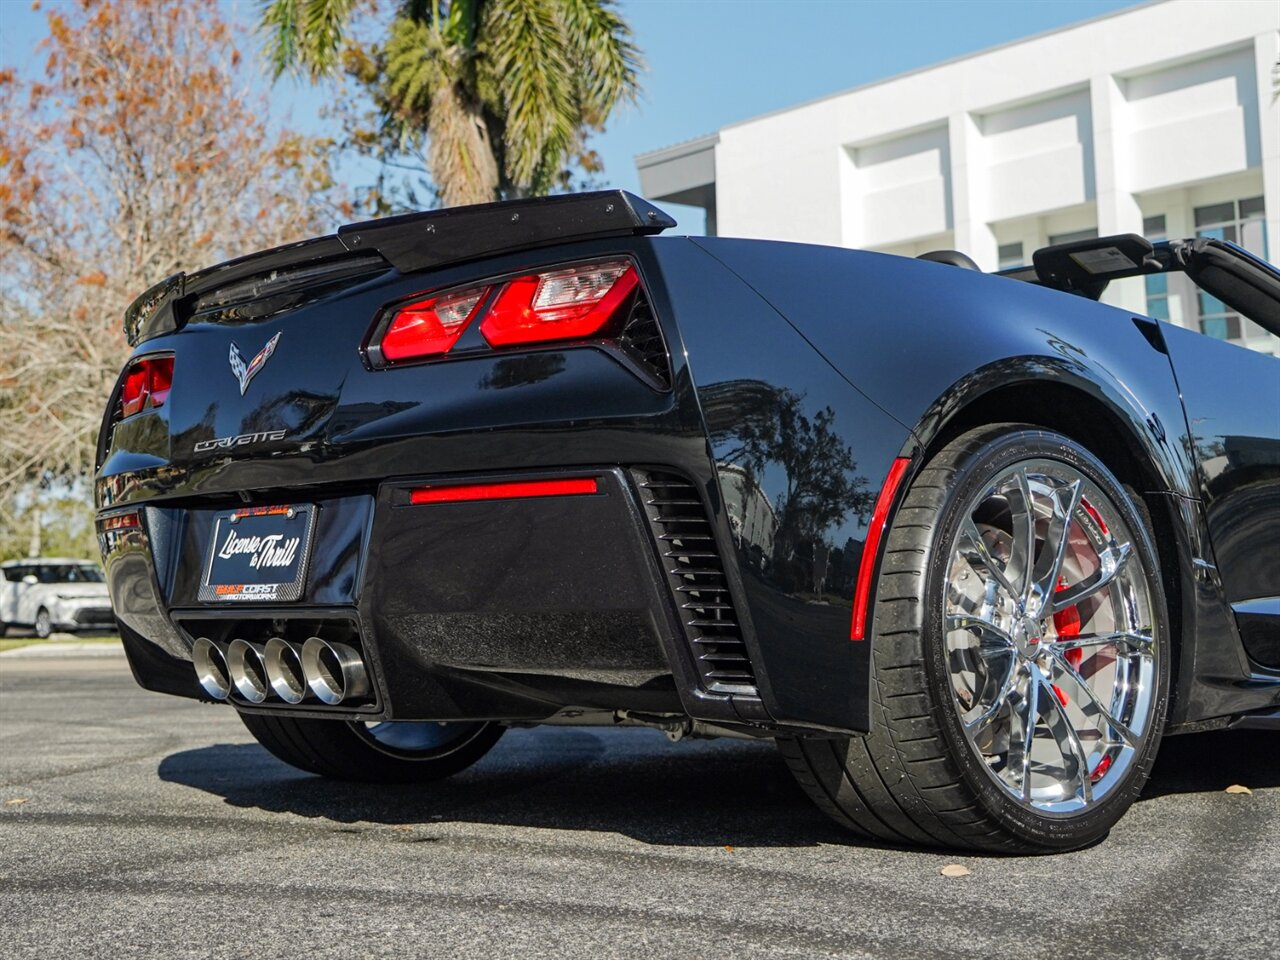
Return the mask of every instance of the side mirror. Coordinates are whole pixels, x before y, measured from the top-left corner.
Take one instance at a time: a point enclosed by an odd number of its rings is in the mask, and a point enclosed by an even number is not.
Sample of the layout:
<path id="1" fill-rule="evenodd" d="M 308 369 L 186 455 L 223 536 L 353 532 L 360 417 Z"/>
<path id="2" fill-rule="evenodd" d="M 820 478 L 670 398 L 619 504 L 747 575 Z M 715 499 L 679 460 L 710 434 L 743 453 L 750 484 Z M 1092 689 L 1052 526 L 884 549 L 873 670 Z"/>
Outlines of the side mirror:
<path id="1" fill-rule="evenodd" d="M 22 579 L 22 583 L 29 585 L 37 584 L 39 581 L 37 577 L 33 574 L 27 574 Z"/>

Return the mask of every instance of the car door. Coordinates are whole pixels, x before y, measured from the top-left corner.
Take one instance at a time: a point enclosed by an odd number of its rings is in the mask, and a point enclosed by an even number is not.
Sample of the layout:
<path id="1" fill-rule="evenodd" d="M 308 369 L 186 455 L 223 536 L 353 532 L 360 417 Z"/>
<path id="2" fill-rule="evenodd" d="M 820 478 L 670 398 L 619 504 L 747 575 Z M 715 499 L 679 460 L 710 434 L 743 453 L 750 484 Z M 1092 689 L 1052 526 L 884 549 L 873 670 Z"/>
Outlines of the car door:
<path id="1" fill-rule="evenodd" d="M 1164 324 L 1165 338 L 1183 399 L 1189 432 L 1182 438 L 1198 467 L 1212 546 L 1228 602 L 1232 605 L 1250 658 L 1265 667 L 1280 669 L 1280 358 L 1226 343 L 1187 329 Z"/>
<path id="2" fill-rule="evenodd" d="M 35 566 L 29 563 L 8 569 L 6 586 L 9 600 L 6 616 L 7 622 L 18 624 L 28 624 L 32 622 L 27 613 L 28 599 L 33 586 L 25 581 L 37 572 Z"/>
<path id="3" fill-rule="evenodd" d="M 18 622 L 17 611 L 17 606 L 23 571 L 21 566 L 4 567 L 3 578 L 0 582 L 0 624 L 14 623 Z"/>

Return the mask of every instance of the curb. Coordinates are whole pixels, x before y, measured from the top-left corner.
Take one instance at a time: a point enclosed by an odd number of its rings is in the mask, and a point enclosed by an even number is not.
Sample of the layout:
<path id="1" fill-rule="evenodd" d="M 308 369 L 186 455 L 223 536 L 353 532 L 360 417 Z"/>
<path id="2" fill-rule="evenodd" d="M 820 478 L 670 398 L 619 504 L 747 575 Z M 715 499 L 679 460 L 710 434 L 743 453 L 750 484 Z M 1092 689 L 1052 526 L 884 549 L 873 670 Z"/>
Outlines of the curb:
<path id="1" fill-rule="evenodd" d="M 0 660 L 17 659 L 45 659 L 99 657 L 121 657 L 125 654 L 121 643 L 52 642 L 38 641 L 30 645 L 0 653 Z"/>

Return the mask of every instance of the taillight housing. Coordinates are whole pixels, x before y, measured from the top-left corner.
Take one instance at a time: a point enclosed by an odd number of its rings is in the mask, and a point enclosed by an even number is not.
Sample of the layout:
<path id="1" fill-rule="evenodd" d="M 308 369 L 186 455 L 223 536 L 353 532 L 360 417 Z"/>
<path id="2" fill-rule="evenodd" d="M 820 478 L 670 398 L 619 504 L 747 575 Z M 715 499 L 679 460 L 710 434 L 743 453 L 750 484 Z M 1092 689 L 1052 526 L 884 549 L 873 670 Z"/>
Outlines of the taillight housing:
<path id="1" fill-rule="evenodd" d="M 665 388 L 668 378 L 666 357 L 660 332 L 645 302 L 636 266 L 629 260 L 616 257 L 561 266 L 444 291 L 394 307 L 376 324 L 366 350 L 373 366 L 380 367 L 509 349 L 584 342 L 613 348 L 647 370 L 647 374 Z M 655 370 L 654 345 L 661 355 L 660 370 Z M 459 343 L 473 325 L 478 331 Z M 643 305 L 643 317 L 636 316 Z"/>
<path id="2" fill-rule="evenodd" d="M 172 387 L 174 363 L 173 356 L 148 357 L 133 361 L 126 369 L 121 382 L 118 406 L 118 419 L 125 419 L 145 410 L 159 408 L 167 401 Z"/>
<path id="3" fill-rule="evenodd" d="M 402 306 L 396 310 L 389 325 L 380 340 L 381 356 L 389 363 L 443 355 L 452 348 L 475 315 L 489 293 L 490 287 L 481 286 L 443 294 Z"/>
<path id="4" fill-rule="evenodd" d="M 591 338 L 599 334 L 638 285 L 635 269 L 626 260 L 582 265 L 519 277 L 507 282 L 480 323 L 480 333 L 491 347 L 502 347 Z"/>

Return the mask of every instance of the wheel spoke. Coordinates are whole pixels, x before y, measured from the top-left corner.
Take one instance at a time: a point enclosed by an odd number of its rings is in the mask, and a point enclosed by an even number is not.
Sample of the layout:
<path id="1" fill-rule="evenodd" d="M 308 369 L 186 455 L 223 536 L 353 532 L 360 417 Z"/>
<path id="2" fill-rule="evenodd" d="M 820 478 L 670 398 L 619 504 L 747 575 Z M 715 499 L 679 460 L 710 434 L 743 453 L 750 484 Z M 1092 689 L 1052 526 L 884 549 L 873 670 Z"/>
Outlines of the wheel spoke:
<path id="1" fill-rule="evenodd" d="M 1052 594 L 1050 612 L 1055 613 L 1079 603 L 1110 585 L 1123 570 L 1133 553 L 1131 544 L 1126 543 L 1106 550 L 1099 554 L 1100 568 L 1088 578 L 1078 584 L 1074 584 Z"/>
<path id="2" fill-rule="evenodd" d="M 1030 589 L 1035 553 L 1035 531 L 1036 519 L 1033 495 L 1025 468 L 1020 468 L 1014 473 L 1020 504 L 1009 503 L 1013 521 L 1012 541 L 1009 564 L 1005 565 L 1010 582 L 1016 586 L 1016 597 L 1024 600 Z"/>
<path id="3" fill-rule="evenodd" d="M 1047 678 L 1041 673 L 1038 680 L 1044 702 L 1049 708 L 1046 712 L 1046 726 L 1056 741 L 1063 760 L 1064 776 L 1072 787 L 1072 796 L 1078 788 L 1086 804 L 1092 802 L 1092 783 L 1089 776 L 1088 758 L 1081 741 L 1064 707 Z"/>
<path id="4" fill-rule="evenodd" d="M 1063 506 L 1063 487 L 1054 490 L 1051 496 L 1053 510 L 1046 530 L 1044 544 L 1035 565 L 1032 587 L 1029 591 L 1037 596 L 1040 602 L 1034 607 L 1037 612 L 1049 603 L 1059 579 L 1070 536 L 1070 527 L 1083 492 L 1083 481 L 1077 480 L 1065 488 L 1067 506 Z"/>
<path id="5" fill-rule="evenodd" d="M 973 614 L 949 614 L 946 618 L 948 632 L 961 629 L 975 629 L 985 637 L 992 638 L 1000 642 L 1001 648 L 1014 648 L 1014 641 L 1010 635 L 991 621 Z"/>
<path id="6" fill-rule="evenodd" d="M 1019 599 L 1020 594 L 1009 581 L 1005 570 L 992 556 L 979 530 L 971 517 L 966 517 L 960 531 L 960 549 L 970 561 L 975 559 L 991 576 L 1005 593 L 1013 600 Z M 965 550 L 966 543 L 969 549 Z"/>
<path id="7" fill-rule="evenodd" d="M 1104 703 L 1088 682 L 1065 657 L 1057 644 L 1047 645 L 1062 676 L 1071 680 L 1090 703 L 1081 702 L 1081 709 L 1088 713 L 1090 705 L 1107 724 L 1127 745 L 1135 748 L 1139 747 L 1139 739 L 1129 728 L 1114 718 L 1110 703 Z"/>
<path id="8" fill-rule="evenodd" d="M 1063 652 L 1074 649 L 1082 649 L 1110 645 L 1125 646 L 1134 652 L 1150 655 L 1154 648 L 1154 638 L 1148 633 L 1122 631 L 1103 634 L 1086 635 L 1051 641 L 1049 647 L 1052 651 Z"/>
<path id="9" fill-rule="evenodd" d="M 1034 738 L 1039 712 L 1039 685 L 1034 678 L 1028 677 L 1025 694 L 1011 700 L 1011 724 L 1007 768 L 1018 772 L 1022 799 L 1029 801 L 1031 794 L 1030 771 Z"/>
<path id="10" fill-rule="evenodd" d="M 1008 673 L 999 690 L 992 700 L 989 706 L 976 717 L 963 722 L 969 735 L 976 737 L 983 733 L 997 717 L 1001 710 L 1015 690 L 1022 670 L 1021 666 L 1011 660 Z"/>

